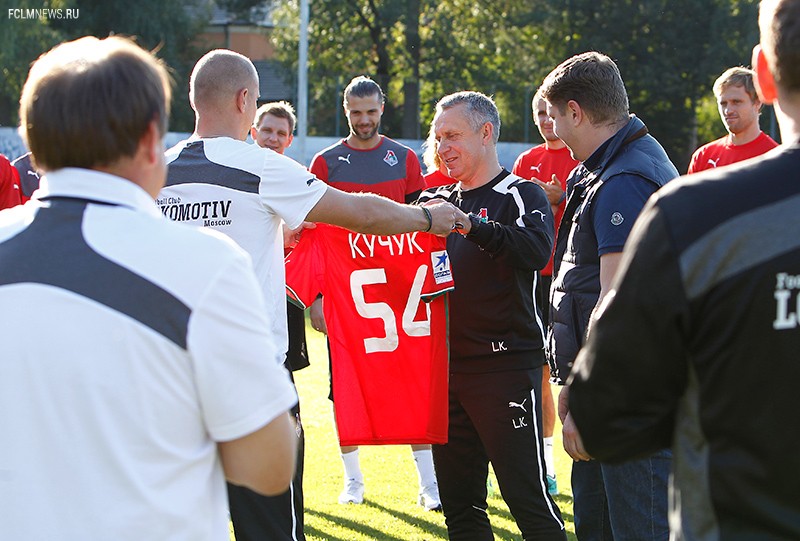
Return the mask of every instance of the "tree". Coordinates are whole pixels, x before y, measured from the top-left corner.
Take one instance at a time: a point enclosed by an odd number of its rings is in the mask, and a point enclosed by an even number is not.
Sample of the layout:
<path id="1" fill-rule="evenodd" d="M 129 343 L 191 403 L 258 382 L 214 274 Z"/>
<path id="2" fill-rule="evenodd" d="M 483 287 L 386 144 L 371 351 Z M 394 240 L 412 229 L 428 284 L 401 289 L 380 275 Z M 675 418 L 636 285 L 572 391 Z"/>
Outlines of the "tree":
<path id="1" fill-rule="evenodd" d="M 579 14 L 571 18 L 572 33 L 567 55 L 590 50 L 600 50 L 615 59 L 625 80 L 631 104 L 631 110 L 643 118 L 649 129 L 665 147 L 672 160 L 681 171 L 685 171 L 692 152 L 698 145 L 696 111 L 701 100 L 707 95 L 714 80 L 727 67 L 748 63 L 750 50 L 757 41 L 757 6 L 755 1 L 705 0 L 701 2 L 694 0 L 569 0 L 570 13 Z"/>
<path id="2" fill-rule="evenodd" d="M 329 134 L 336 122 L 342 86 L 353 76 L 360 74 L 371 75 L 389 95 L 383 121 L 384 132 L 414 139 L 426 131 L 432 114 L 432 101 L 453 89 L 471 88 L 492 93 L 496 91 L 510 98 L 518 96 L 520 90 L 498 74 L 512 72 L 527 80 L 532 64 L 523 62 L 509 70 L 506 60 L 524 52 L 524 36 L 534 33 L 531 29 L 521 27 L 506 33 L 500 31 L 508 17 L 530 16 L 531 9 L 513 1 L 505 0 L 479 7 L 467 1 L 401 0 L 315 0 L 311 5 L 311 19 L 309 31 L 310 134 Z M 297 31 L 297 0 L 291 0 L 279 6 L 275 13 L 278 26 L 273 35 L 280 60 L 291 69 L 296 69 Z M 487 64 L 487 51 L 497 51 L 499 61 Z M 495 30 L 488 41 L 484 32 L 486 25 Z M 511 113 L 509 118 L 520 118 L 520 113 Z"/>
<path id="3" fill-rule="evenodd" d="M 503 121 L 502 140 L 522 140 L 530 130 L 530 98 L 546 74 L 566 57 L 588 50 L 600 50 L 617 60 L 630 94 L 631 110 L 640 115 L 663 144 L 678 168 L 685 168 L 692 150 L 698 145 L 696 111 L 701 100 L 709 94 L 712 81 L 729 66 L 748 63 L 750 47 L 757 41 L 756 0 L 568 0 L 564 3 L 536 0 L 525 3 L 513 0 L 482 2 L 463 0 L 313 0 L 309 33 L 311 108 L 309 134 L 330 134 L 335 123 L 342 84 L 360 72 L 374 76 L 390 97 L 384 127 L 387 132 L 415 138 L 417 131 L 426 132 L 436 100 L 446 93 L 469 88 L 494 95 Z M 283 62 L 296 67 L 296 0 L 291 0 L 278 7 L 284 26 L 273 34 Z"/>
<path id="4" fill-rule="evenodd" d="M 16 107 L 8 106 L 17 102 L 31 62 L 58 42 L 89 35 L 105 37 L 111 34 L 135 36 L 138 43 L 149 50 L 157 50 L 157 54 L 169 65 L 176 84 L 173 96 L 170 129 L 185 131 L 192 129 L 193 115 L 187 100 L 188 74 L 198 54 L 192 44 L 195 36 L 209 18 L 209 5 L 201 0 L 190 2 L 174 0 L 138 0 L 133 10 L 130 2 L 119 0 L 107 0 L 100 2 L 89 0 L 57 0 L 47 1 L 19 0 L 20 7 L 41 9 L 45 8 L 78 9 L 78 19 L 30 19 L 13 22 L 1 35 L 0 61 L 5 79 L 0 89 L 0 123 L 14 125 L 18 122 Z"/>
<path id="5" fill-rule="evenodd" d="M 63 39 L 62 33 L 51 25 L 52 20 L 44 19 L 35 20 L 27 19 L 9 19 L 0 33 L 0 84 L 0 125 L 16 126 L 18 122 L 18 105 L 23 85 L 26 79 L 30 65 L 41 53 L 48 50 Z M 27 0 L 19 0 L 12 6 L 3 6 L 0 12 L 5 18 L 8 8 L 29 9 L 63 8 L 64 2 L 54 2 Z"/>

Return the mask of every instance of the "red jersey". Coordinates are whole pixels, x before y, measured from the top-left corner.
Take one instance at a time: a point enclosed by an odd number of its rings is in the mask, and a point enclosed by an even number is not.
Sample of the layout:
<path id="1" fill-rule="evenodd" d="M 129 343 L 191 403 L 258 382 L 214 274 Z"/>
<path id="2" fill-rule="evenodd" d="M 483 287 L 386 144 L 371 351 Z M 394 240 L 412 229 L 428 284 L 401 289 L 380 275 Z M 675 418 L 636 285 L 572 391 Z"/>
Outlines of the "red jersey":
<path id="1" fill-rule="evenodd" d="M 454 184 L 458 182 L 457 180 L 450 177 L 438 170 L 435 171 L 424 176 L 425 184 L 426 189 L 449 185 Z"/>
<path id="2" fill-rule="evenodd" d="M 354 148 L 348 145 L 344 139 L 322 151 L 313 158 L 310 170 L 316 177 L 341 190 L 354 193 L 363 192 L 382 195 L 400 203 L 406 203 L 406 196 L 422 190 L 425 186 L 418 157 L 411 149 L 385 136 L 381 136 L 381 141 L 375 148 L 364 150 Z"/>
<path id="3" fill-rule="evenodd" d="M 568 148 L 550 149 L 543 143 L 521 154 L 515 162 L 512 173 L 528 180 L 535 178 L 544 182 L 550 182 L 554 173 L 561 184 L 562 190 L 566 191 L 566 182 L 571 172 L 580 162 L 572 157 Z M 554 214 L 555 231 L 558 231 L 559 225 L 565 209 L 565 199 L 558 206 Z M 553 260 L 552 254 L 547 264 L 539 273 L 544 276 L 552 276 Z M 555 242 L 553 250 L 555 250 Z"/>
<path id="4" fill-rule="evenodd" d="M 761 155 L 778 146 L 776 142 L 764 132 L 760 132 L 758 137 L 751 142 L 741 145 L 732 144 L 728 135 L 705 145 L 696 150 L 691 159 L 688 174 L 735 163 Z"/>
<path id="5" fill-rule="evenodd" d="M 303 306 L 309 306 L 320 292 L 324 295 L 324 313 L 329 335 L 337 428 L 341 445 L 446 443 L 447 437 L 448 411 L 448 360 L 446 298 L 442 294 L 454 288 L 444 238 L 417 232 L 391 236 L 364 235 L 333 226 L 318 223 L 317 228 L 304 231 L 302 240 L 286 260 L 287 294 Z"/>
<path id="6" fill-rule="evenodd" d="M 22 203 L 22 198 L 18 175 L 16 169 L 12 166 L 10 162 L 4 155 L 0 154 L 0 209 L 10 208 L 18 205 Z"/>

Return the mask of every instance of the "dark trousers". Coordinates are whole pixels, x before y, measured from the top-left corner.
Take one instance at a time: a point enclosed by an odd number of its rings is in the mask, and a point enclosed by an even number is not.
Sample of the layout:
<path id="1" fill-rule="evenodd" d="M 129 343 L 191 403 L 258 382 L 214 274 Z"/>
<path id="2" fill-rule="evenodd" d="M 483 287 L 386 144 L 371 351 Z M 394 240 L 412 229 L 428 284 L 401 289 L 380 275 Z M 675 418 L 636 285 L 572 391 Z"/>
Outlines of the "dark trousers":
<path id="1" fill-rule="evenodd" d="M 236 541 L 294 541 L 305 540 L 304 531 L 303 498 L 302 482 L 304 459 L 304 433 L 300 421 L 299 404 L 292 409 L 297 421 L 298 448 L 296 472 L 289 490 L 277 496 L 269 497 L 257 493 L 247 488 L 231 484 L 227 484 L 231 519 L 233 524 Z"/>
<path id="2" fill-rule="evenodd" d="M 572 472 L 572 481 L 576 535 L 579 541 L 667 541 L 669 537 L 668 512 L 668 488 L 672 454 L 670 450 L 662 450 L 648 457 L 616 464 L 605 464 L 595 460 L 574 462 Z"/>
<path id="3" fill-rule="evenodd" d="M 492 463 L 501 493 L 526 541 L 567 540 L 559 509 L 548 493 L 545 479 L 546 473 L 541 432 L 541 412 L 540 399 L 542 368 L 473 374 L 450 373 L 448 444 L 432 446 L 441 499 L 450 541 L 493 541 L 494 537 L 486 510 L 488 463 Z"/>

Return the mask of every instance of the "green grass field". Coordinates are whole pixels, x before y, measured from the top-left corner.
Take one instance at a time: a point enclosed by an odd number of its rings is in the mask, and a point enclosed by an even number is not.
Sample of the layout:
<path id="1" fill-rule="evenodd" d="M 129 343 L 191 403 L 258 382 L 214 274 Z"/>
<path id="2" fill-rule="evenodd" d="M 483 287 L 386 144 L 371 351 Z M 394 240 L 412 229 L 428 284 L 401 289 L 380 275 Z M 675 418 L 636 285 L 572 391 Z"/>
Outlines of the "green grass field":
<path id="1" fill-rule="evenodd" d="M 332 406 L 328 399 L 328 362 L 323 335 L 307 327 L 311 366 L 294 374 L 301 404 L 301 413 L 306 435 L 305 473 L 304 477 L 306 536 L 311 541 L 434 541 L 447 539 L 443 514 L 425 511 L 417 502 L 418 480 L 409 446 L 366 446 L 360 448 L 361 467 L 365 478 L 365 502 L 361 505 L 339 505 L 337 499 L 342 487 L 342 468 L 333 421 Z M 555 498 L 566 522 L 569 540 L 575 540 L 569 477 L 571 460 L 563 450 L 560 440 L 560 425 L 556 426 L 555 451 L 560 495 Z M 489 499 L 489 514 L 497 540 L 509 541 L 522 539 L 514 521 L 496 489 Z"/>

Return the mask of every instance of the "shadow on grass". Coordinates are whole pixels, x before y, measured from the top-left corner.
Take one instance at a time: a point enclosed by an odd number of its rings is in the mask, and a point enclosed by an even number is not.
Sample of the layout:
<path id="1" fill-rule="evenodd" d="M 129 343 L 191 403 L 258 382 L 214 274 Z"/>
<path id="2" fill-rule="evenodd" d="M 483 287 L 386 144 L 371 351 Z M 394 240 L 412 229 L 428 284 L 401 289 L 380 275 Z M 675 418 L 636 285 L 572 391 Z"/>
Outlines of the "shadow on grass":
<path id="1" fill-rule="evenodd" d="M 402 512 L 396 509 L 389 508 L 377 503 L 365 500 L 364 504 L 375 509 L 401 520 L 412 526 L 416 527 L 427 533 L 433 534 L 443 539 L 447 539 L 447 532 L 445 527 L 440 523 L 429 521 L 422 517 L 417 516 Z M 443 515 L 439 512 L 429 512 L 430 516 L 439 522 L 443 521 Z"/>
<path id="2" fill-rule="evenodd" d="M 323 539 L 327 541 L 350 541 L 350 538 L 337 537 L 333 536 L 328 532 L 324 532 L 314 527 L 305 524 L 304 529 L 304 534 L 309 537 L 312 536 Z"/>
<path id="3" fill-rule="evenodd" d="M 304 514 L 316 516 L 332 523 L 344 529 L 359 533 L 373 539 L 384 541 L 408 541 L 406 540 L 386 533 L 357 521 L 311 509 L 306 509 Z M 351 541 L 352 537 L 341 538 L 332 536 L 329 532 L 323 532 L 316 528 L 306 525 L 304 529 L 306 534 L 318 536 L 329 541 Z M 367 500 L 363 505 L 368 505 Z"/>

